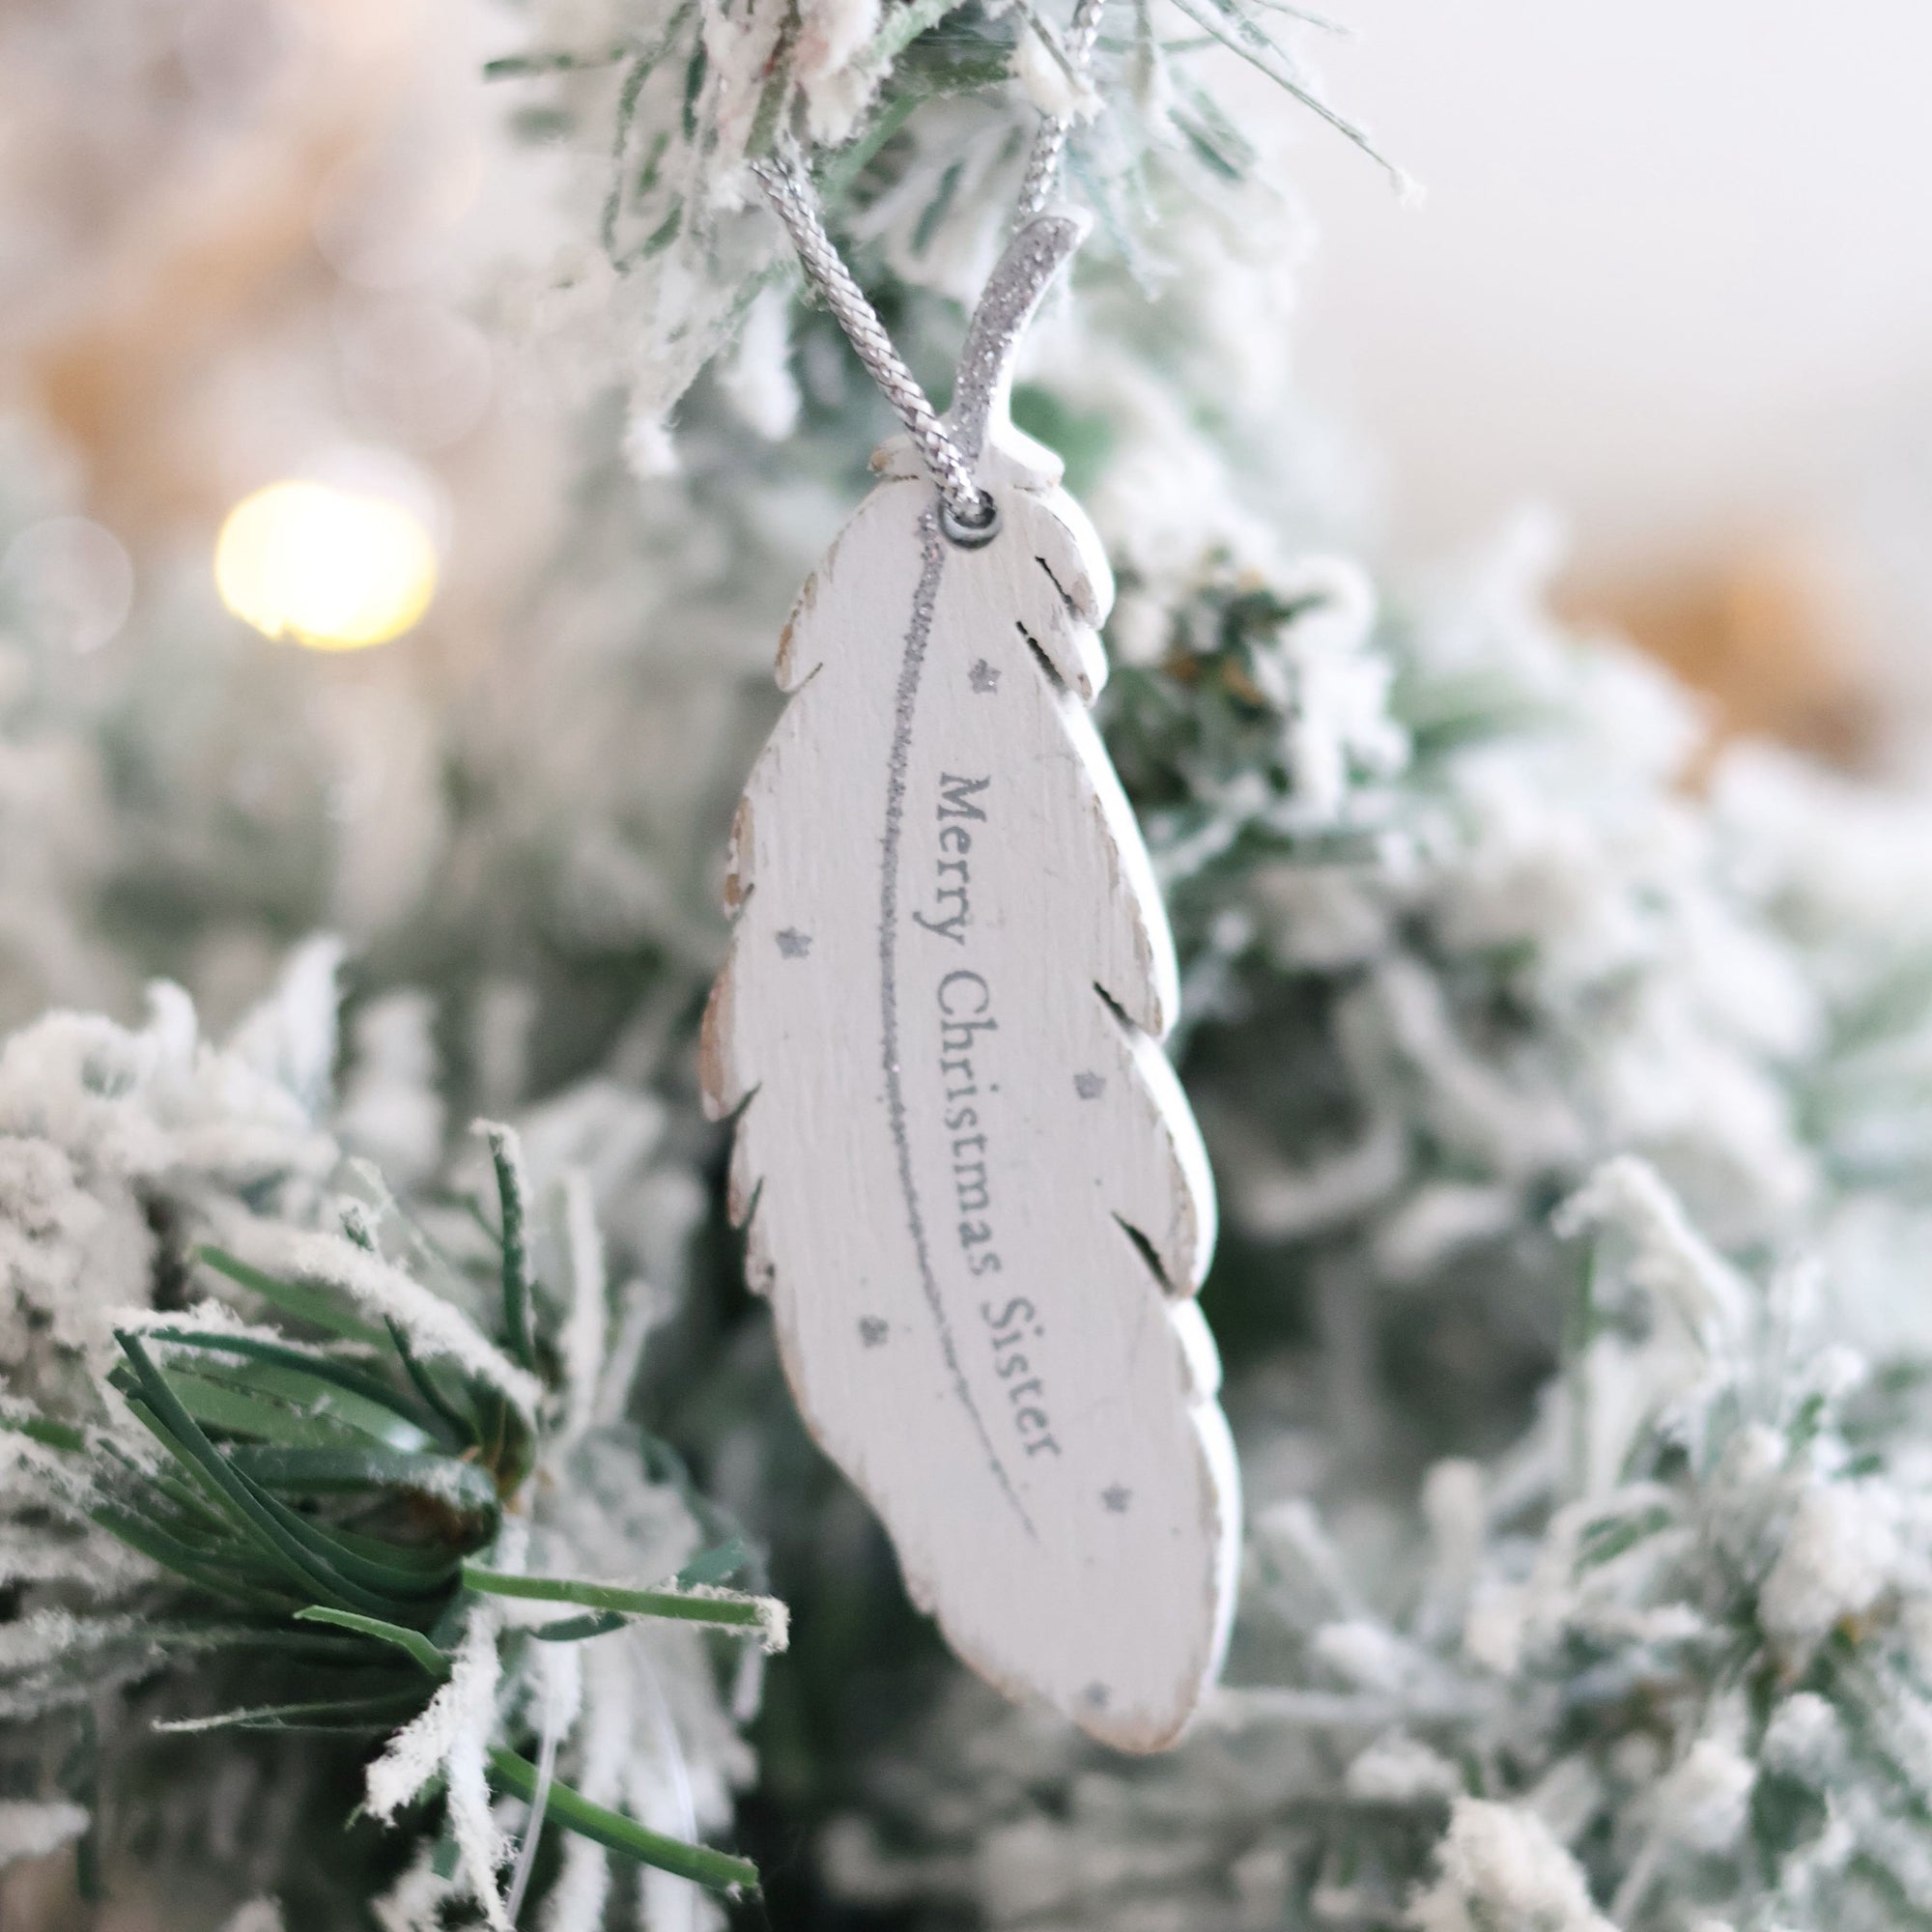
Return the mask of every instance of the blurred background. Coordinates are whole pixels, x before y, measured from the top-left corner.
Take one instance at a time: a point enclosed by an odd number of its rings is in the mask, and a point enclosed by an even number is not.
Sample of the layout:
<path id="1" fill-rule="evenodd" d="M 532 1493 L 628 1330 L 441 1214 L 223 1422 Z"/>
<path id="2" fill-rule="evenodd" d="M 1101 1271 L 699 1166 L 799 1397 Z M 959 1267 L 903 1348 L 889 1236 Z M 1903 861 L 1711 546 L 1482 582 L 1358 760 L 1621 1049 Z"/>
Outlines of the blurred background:
<path id="1" fill-rule="evenodd" d="M 1572 608 L 1609 616 L 1724 698 L 1732 719 L 1847 753 L 1872 721 L 1860 713 L 1874 682 L 1918 709 L 1932 696 L 1932 668 L 1909 640 L 1923 636 L 1932 445 L 1932 125 L 1921 109 L 1918 76 L 1932 60 L 1932 15 L 1900 0 L 1857 0 L 1826 11 L 1795 0 L 1581 0 L 1556 7 L 1530 0 L 1360 0 L 1321 57 L 1330 89 L 1422 185 L 1420 205 L 1399 206 L 1349 150 L 1303 130 L 1300 185 L 1321 233 L 1296 333 L 1304 384 L 1351 424 L 1370 455 L 1384 541 L 1404 555 L 1462 542 L 1524 500 L 1553 508 L 1569 537 Z"/>
<path id="2" fill-rule="evenodd" d="M 1567 545 L 1563 601 L 1627 629 L 1716 696 L 1726 720 L 1846 758 L 1898 755 L 1874 724 L 1932 704 L 1932 671 L 1907 643 L 1932 615 L 1923 536 L 1932 492 L 1932 137 L 1918 94 L 1932 52 L 1932 16 L 1901 0 L 1858 0 L 1825 14 L 1797 0 L 1589 0 L 1555 8 L 1531 0 L 1349 0 L 1339 35 L 1308 39 L 1330 92 L 1424 190 L 1406 206 L 1363 156 L 1277 97 L 1319 241 L 1291 319 L 1304 396 L 1341 433 L 1384 561 L 1410 562 L 1474 541 L 1525 503 L 1553 511 Z M 527 39 L 527 17 L 450 0 L 187 0 L 150 6 L 15 0 L 0 22 L 0 382 L 72 464 L 71 507 L 90 520 L 16 536 L 5 568 L 43 598 L 79 600 L 76 638 L 102 643 L 131 593 L 126 575 L 169 554 L 208 560 L 219 519 L 257 488 L 300 473 L 401 502 L 437 553 L 440 618 L 410 649 L 489 618 L 549 539 L 538 478 L 564 476 L 541 409 L 524 411 L 478 292 L 504 305 L 503 259 L 555 243 L 556 167 L 500 138 L 517 101 L 473 85 L 480 62 Z M 428 593 L 427 564 L 401 562 L 397 611 L 341 621 L 382 630 Z M 567 371 L 556 356 L 537 380 L 549 405 Z"/>

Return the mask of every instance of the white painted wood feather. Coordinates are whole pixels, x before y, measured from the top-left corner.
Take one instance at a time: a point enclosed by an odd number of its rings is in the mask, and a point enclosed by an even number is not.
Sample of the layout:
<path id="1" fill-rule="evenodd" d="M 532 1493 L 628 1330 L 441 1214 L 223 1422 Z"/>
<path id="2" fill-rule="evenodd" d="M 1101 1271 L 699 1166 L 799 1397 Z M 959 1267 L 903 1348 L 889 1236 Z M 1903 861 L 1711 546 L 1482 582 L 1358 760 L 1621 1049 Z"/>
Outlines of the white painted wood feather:
<path id="1" fill-rule="evenodd" d="M 1049 215 L 1021 232 L 980 306 L 949 424 L 999 508 L 998 534 L 979 549 L 951 542 L 910 441 L 889 443 L 874 461 L 883 477 L 807 585 L 781 641 L 777 679 L 792 698 L 753 771 L 735 826 L 726 895 L 738 921 L 704 1023 L 703 1082 L 713 1114 L 739 1113 L 730 1186 L 754 1285 L 771 1295 L 784 1365 L 809 1427 L 887 1523 L 910 1591 L 966 1661 L 1011 1696 L 1039 1695 L 1099 1740 L 1135 1751 L 1172 1743 L 1218 1668 L 1231 1614 L 1239 1502 L 1212 1340 L 1192 1300 L 1213 1245 L 1212 1181 L 1191 1114 L 1157 1041 L 1172 1025 L 1179 992 L 1172 944 L 1140 834 L 1087 711 L 1106 673 L 1097 633 L 1113 589 L 1096 535 L 1059 483 L 1059 460 L 1009 426 L 1009 356 L 1051 274 L 1080 240 L 1073 220 Z"/>

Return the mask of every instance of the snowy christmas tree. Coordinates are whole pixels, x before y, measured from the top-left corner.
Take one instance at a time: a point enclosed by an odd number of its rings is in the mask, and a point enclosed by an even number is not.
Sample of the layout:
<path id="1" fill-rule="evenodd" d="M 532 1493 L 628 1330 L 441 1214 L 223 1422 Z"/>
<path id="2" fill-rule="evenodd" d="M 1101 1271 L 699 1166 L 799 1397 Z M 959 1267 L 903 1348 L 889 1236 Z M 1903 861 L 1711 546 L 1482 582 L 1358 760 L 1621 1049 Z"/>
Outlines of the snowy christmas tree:
<path id="1" fill-rule="evenodd" d="M 1643 658 L 1548 615 L 1549 538 L 1528 524 L 1438 581 L 1378 582 L 1288 370 L 1286 300 L 1304 240 L 1278 137 L 1291 119 L 1369 148 L 1303 65 L 1322 28 L 1280 0 L 1114 0 L 1087 71 L 1066 10 L 944 0 L 637 0 L 283 9 L 61 0 L 0 26 L 7 111 L 43 158 L 7 185 L 25 298 L 0 327 L 16 399 L 0 462 L 0 1903 L 8 1924 L 76 1925 L 103 1899 L 156 1926 L 670 1926 L 710 1922 L 1457 1932 L 1848 1932 L 1924 1925 L 1932 1893 L 1932 1327 L 1922 1261 L 1932 1224 L 1932 805 L 1753 745 L 1707 745 L 1695 704 Z M 1247 1496 L 1239 1606 L 1224 1682 L 1172 1752 L 1125 1759 L 970 1677 L 907 1601 L 884 1535 L 803 1433 L 725 1210 L 725 1137 L 700 1111 L 696 1031 L 729 931 L 718 898 L 733 805 L 779 703 L 769 665 L 793 594 L 855 503 L 892 417 L 795 260 L 752 164 L 791 153 L 913 374 L 941 398 L 1044 115 L 1073 117 L 1065 188 L 1095 231 L 1032 340 L 1014 419 L 1063 459 L 1117 578 L 1100 722 L 1176 924 L 1183 1019 L 1168 1044 L 1213 1154 L 1224 1232 L 1206 1290 Z M 282 479 L 330 494 L 274 497 L 251 568 L 347 505 L 386 504 L 402 575 L 366 602 L 208 571 L 221 512 Z"/>

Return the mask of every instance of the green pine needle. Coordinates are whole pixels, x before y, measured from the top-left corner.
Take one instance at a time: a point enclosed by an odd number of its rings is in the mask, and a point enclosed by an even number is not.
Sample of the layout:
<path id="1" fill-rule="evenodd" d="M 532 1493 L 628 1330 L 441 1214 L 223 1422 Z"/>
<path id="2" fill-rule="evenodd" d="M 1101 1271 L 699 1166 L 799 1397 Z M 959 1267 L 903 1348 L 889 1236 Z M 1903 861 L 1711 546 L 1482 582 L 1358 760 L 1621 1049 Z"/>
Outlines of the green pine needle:
<path id="1" fill-rule="evenodd" d="M 547 1815 L 591 1840 L 639 1862 L 654 1866 L 717 1890 L 731 1893 L 756 1889 L 760 1879 L 755 1865 L 749 1861 L 655 1833 L 617 1812 L 592 1803 L 565 1783 L 554 1780 L 549 1787 Z M 527 1802 L 535 1794 L 538 1774 L 528 1761 L 498 1746 L 488 1750 L 489 1762 L 499 1785 Z"/>
<path id="2" fill-rule="evenodd" d="M 775 1600 L 736 1592 L 629 1588 L 572 1579 L 506 1574 L 465 1562 L 463 1579 L 473 1590 L 502 1597 L 577 1604 L 593 1609 L 697 1623 L 761 1634 L 774 1649 L 783 1647 L 783 1611 Z"/>
<path id="3" fill-rule="evenodd" d="M 326 1292 L 306 1284 L 284 1281 L 251 1265 L 216 1246 L 205 1244 L 195 1250 L 196 1258 L 204 1264 L 302 1322 L 348 1341 L 374 1348 L 384 1345 L 384 1330 L 363 1321 L 339 1306 Z"/>
<path id="4" fill-rule="evenodd" d="M 511 1128 L 486 1122 L 479 1126 L 489 1146 L 498 1189 L 502 1254 L 501 1282 L 505 1324 L 510 1351 L 525 1368 L 536 1366 L 533 1313 L 534 1284 L 530 1273 L 526 1233 L 527 1189 L 516 1136 Z"/>
<path id="5" fill-rule="evenodd" d="M 419 1632 L 365 1615 L 323 1605 L 310 1605 L 295 1612 L 296 1621 L 326 1624 L 356 1632 L 406 1652 L 430 1677 L 440 1680 L 448 1676 L 451 1666 L 450 1660 Z"/>

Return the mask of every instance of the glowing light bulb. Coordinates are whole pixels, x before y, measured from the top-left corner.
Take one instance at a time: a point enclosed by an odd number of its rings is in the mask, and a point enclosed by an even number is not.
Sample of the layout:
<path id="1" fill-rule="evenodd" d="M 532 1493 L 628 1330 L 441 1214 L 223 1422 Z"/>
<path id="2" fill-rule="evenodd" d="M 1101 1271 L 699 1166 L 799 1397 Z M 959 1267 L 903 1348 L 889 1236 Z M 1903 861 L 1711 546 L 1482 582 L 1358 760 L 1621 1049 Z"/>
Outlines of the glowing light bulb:
<path id="1" fill-rule="evenodd" d="M 291 480 L 272 484 L 244 498 L 227 516 L 215 547 L 214 571 L 218 592 L 227 609 L 270 639 L 289 639 L 311 648 L 335 651 L 359 649 L 391 639 L 414 626 L 429 606 L 437 587 L 437 557 L 430 534 L 419 519 L 400 503 L 318 482 Z"/>

